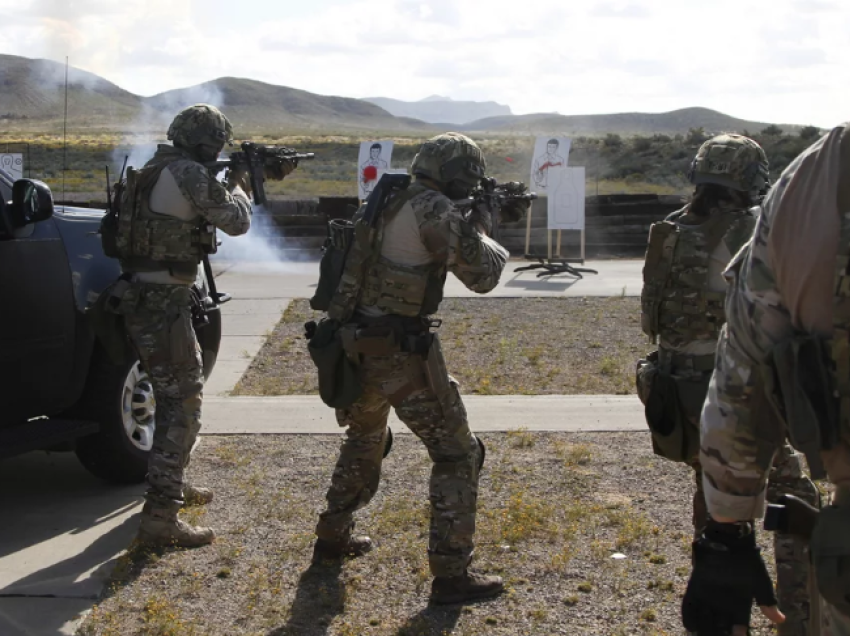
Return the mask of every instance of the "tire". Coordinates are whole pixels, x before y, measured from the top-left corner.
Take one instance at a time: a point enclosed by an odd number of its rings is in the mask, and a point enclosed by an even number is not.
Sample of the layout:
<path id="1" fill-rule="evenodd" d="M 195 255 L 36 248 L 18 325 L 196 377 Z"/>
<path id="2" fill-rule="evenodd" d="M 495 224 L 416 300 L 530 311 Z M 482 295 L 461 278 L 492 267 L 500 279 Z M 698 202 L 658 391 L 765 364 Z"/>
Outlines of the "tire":
<path id="1" fill-rule="evenodd" d="M 148 459 L 153 441 L 155 403 L 152 389 L 146 375 L 140 368 L 136 357 L 122 365 L 113 365 L 101 347 L 96 347 L 89 371 L 85 391 L 75 410 L 82 417 L 99 422 L 101 428 L 97 433 L 78 439 L 75 453 L 87 470 L 96 476 L 109 482 L 119 484 L 134 484 L 143 482 L 147 473 Z"/>

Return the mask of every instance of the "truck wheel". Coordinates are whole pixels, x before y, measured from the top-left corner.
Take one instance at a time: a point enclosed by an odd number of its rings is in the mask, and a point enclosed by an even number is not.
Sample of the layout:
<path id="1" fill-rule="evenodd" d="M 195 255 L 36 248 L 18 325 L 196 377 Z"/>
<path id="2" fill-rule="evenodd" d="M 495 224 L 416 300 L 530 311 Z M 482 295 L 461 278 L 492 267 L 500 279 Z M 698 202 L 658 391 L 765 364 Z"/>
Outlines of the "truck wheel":
<path id="1" fill-rule="evenodd" d="M 95 354 L 89 372 L 86 389 L 79 407 L 80 414 L 101 424 L 98 433 L 77 440 L 76 453 L 85 468 L 95 475 L 109 482 L 127 484 L 143 482 L 147 473 L 148 457 L 152 446 L 155 426 L 155 402 L 152 385 L 135 357 L 123 365 L 114 365 L 100 349 Z"/>

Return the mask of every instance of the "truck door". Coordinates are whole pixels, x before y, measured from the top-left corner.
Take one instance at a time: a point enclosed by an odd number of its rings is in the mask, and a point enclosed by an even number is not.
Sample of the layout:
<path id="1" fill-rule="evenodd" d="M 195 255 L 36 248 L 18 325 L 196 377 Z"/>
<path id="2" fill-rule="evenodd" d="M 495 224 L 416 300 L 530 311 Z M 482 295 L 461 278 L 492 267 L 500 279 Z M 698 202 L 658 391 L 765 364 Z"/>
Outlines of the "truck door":
<path id="1" fill-rule="evenodd" d="M 18 229 L 13 236 L 0 237 L 0 426 L 17 423 L 20 419 L 50 414 L 61 406 L 69 382 L 73 363 L 76 323 L 72 279 L 63 243 L 53 218 Z"/>

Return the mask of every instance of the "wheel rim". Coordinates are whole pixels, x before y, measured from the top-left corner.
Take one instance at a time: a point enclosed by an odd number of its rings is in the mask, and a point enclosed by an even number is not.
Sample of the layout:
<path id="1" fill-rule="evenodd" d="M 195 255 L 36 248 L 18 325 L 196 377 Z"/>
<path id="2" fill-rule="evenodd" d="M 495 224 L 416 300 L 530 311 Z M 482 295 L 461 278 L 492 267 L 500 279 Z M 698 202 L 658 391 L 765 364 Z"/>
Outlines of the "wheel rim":
<path id="1" fill-rule="evenodd" d="M 141 451 L 148 452 L 152 449 L 155 426 L 155 409 L 156 405 L 152 385 L 148 376 L 141 368 L 138 361 L 131 369 L 125 380 L 122 397 L 122 413 L 124 429 L 130 443 Z"/>

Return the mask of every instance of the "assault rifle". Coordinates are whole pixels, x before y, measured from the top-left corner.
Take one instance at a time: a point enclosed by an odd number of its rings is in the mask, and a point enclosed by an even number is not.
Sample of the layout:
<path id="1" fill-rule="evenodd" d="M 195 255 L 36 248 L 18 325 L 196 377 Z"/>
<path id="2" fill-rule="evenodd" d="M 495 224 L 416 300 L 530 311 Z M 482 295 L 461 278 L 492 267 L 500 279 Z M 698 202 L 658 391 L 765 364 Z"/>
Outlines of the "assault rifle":
<path id="1" fill-rule="evenodd" d="M 493 238 L 498 241 L 499 227 L 501 220 L 517 221 L 522 218 L 521 212 L 509 204 L 513 202 L 521 202 L 529 205 L 532 200 L 539 198 L 535 192 L 528 192 L 528 188 L 523 182 L 515 181 L 499 183 L 492 177 L 483 177 L 468 199 L 453 202 L 470 222 L 475 222 L 480 216 L 480 208 L 484 207 L 490 210 L 492 216 Z M 503 207 L 511 210 L 509 215 L 502 214 Z"/>
<path id="2" fill-rule="evenodd" d="M 254 205 L 265 205 L 267 201 L 264 185 L 265 178 L 282 179 L 284 175 L 284 164 L 289 163 L 297 167 L 299 160 L 311 160 L 315 157 L 314 153 L 299 153 L 295 149 L 283 146 L 261 145 L 251 142 L 242 142 L 240 151 L 230 153 L 227 158 L 203 164 L 209 168 L 223 168 L 243 170 L 247 173 L 252 191 Z"/>

